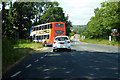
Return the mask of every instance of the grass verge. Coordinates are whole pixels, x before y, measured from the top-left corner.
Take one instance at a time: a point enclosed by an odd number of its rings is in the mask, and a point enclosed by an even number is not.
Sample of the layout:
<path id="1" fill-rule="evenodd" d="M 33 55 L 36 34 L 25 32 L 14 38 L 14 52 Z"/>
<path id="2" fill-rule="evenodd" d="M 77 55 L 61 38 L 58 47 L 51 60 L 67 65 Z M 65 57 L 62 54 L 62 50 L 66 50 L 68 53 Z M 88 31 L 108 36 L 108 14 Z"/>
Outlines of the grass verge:
<path id="1" fill-rule="evenodd" d="M 80 38 L 80 41 L 83 42 L 95 44 L 99 44 L 112 46 L 119 47 L 120 45 L 119 46 L 120 41 L 111 41 L 111 42 L 108 40 L 95 39 L 84 39 Z"/>
<path id="2" fill-rule="evenodd" d="M 26 56 L 35 52 L 35 50 L 43 47 L 43 45 L 39 43 L 33 43 L 28 40 L 22 40 L 24 39 L 18 40 L 9 40 L 6 38 L 2 40 L 2 66 L 3 74 L 7 69 L 8 68 L 13 64 L 14 64 L 18 61 L 25 56 Z"/>

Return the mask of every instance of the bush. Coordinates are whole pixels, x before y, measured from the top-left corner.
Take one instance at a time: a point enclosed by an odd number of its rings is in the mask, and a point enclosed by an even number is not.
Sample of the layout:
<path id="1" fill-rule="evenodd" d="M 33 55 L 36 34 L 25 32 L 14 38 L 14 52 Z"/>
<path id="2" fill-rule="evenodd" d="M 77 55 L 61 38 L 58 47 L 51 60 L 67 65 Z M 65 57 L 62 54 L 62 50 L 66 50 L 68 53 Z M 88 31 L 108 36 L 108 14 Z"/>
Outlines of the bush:
<path id="1" fill-rule="evenodd" d="M 8 38 L 3 38 L 2 41 L 2 61 L 3 65 L 2 63 L 3 67 L 2 66 L 3 70 L 3 73 L 6 69 L 7 68 L 12 64 L 13 64 L 20 59 L 25 56 L 32 53 L 29 52 L 35 51 L 33 50 L 39 48 L 43 47 L 42 44 L 32 43 L 28 40 L 21 39 L 19 40 L 8 39 L 10 40 L 6 39 Z"/>

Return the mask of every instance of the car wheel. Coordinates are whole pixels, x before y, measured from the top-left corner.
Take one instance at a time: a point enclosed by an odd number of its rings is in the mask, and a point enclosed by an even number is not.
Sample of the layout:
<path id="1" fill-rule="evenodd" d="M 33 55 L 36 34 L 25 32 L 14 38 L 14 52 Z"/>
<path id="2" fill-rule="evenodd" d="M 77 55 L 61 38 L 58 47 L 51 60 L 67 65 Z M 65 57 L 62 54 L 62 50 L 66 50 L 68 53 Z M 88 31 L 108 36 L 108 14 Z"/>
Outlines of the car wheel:
<path id="1" fill-rule="evenodd" d="M 53 52 L 55 52 L 55 49 L 53 49 Z"/>
<path id="2" fill-rule="evenodd" d="M 71 49 L 68 49 L 69 52 L 71 52 Z"/>

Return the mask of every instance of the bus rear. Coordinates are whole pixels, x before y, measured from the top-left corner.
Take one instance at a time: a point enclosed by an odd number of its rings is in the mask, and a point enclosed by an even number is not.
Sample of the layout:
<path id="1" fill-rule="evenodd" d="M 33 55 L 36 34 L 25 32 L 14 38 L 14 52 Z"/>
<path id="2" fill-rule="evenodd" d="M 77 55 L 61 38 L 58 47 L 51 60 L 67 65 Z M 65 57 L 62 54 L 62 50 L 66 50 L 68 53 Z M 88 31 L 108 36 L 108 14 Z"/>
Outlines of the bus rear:
<path id="1" fill-rule="evenodd" d="M 58 36 L 66 36 L 66 30 L 65 23 L 61 22 L 51 22 L 52 26 L 52 28 L 50 34 L 50 38 L 48 43 L 52 44 L 55 37 Z"/>

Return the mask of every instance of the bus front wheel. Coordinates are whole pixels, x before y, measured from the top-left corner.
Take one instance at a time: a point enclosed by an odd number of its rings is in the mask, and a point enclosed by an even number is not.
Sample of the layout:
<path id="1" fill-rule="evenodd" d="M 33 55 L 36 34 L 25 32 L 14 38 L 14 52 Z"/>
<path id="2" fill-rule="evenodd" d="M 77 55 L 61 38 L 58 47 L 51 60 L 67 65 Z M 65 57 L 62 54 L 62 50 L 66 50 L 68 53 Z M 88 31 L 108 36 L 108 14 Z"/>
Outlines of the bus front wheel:
<path id="1" fill-rule="evenodd" d="M 47 44 L 45 40 L 44 45 L 46 48 L 47 46 Z"/>
<path id="2" fill-rule="evenodd" d="M 45 47 L 47 47 L 47 44 L 45 42 Z"/>

